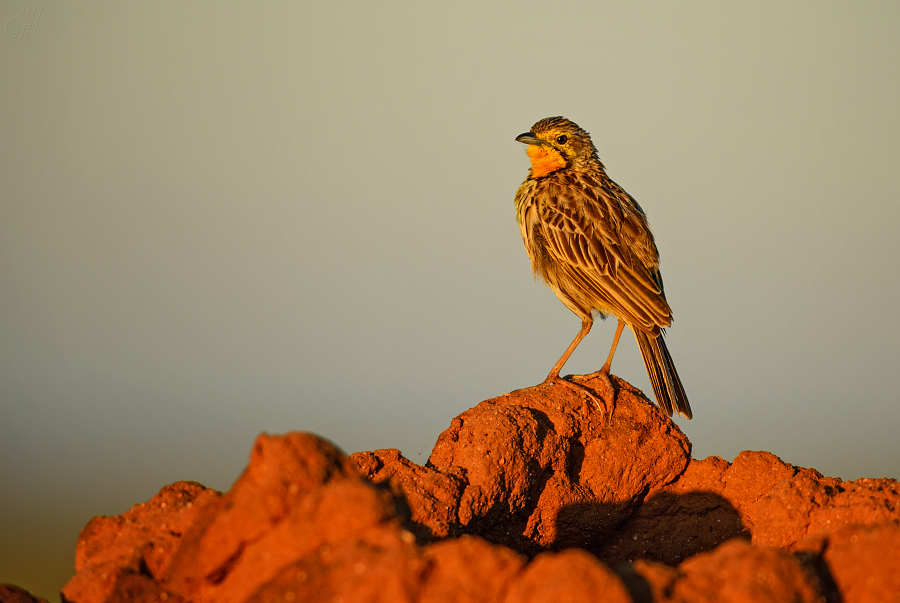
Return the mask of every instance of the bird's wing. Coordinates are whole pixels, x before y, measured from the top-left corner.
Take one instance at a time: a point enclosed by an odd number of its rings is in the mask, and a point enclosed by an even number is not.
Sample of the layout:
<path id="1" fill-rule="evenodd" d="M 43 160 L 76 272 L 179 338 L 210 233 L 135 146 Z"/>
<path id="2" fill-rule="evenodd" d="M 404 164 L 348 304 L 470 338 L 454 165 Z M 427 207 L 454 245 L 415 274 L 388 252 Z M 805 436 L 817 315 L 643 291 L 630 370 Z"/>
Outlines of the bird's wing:
<path id="1" fill-rule="evenodd" d="M 551 252 L 563 266 L 574 285 L 596 302 L 595 307 L 602 310 L 607 309 L 633 326 L 652 332 L 671 323 L 671 311 L 665 299 L 655 259 L 655 250 L 643 214 L 630 198 L 622 199 L 620 195 L 627 195 L 608 186 L 560 187 L 544 197 L 539 211 L 541 228 Z M 653 257 L 652 264 L 629 246 L 637 233 L 647 232 L 643 244 L 652 246 Z"/>

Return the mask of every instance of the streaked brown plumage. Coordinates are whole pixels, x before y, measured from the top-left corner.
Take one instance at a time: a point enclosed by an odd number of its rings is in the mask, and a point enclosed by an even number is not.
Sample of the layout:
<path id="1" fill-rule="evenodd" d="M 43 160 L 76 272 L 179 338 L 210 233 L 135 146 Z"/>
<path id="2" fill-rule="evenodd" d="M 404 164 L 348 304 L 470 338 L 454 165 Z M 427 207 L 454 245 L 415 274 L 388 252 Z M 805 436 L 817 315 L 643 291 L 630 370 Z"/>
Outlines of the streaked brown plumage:
<path id="1" fill-rule="evenodd" d="M 602 316 L 613 314 L 620 320 L 606 365 L 591 377 L 600 377 L 611 405 L 615 394 L 608 378 L 611 362 L 623 328 L 626 324 L 635 334 L 659 405 L 671 416 L 675 411 L 690 419 L 692 415 L 689 403 L 663 338 L 663 329 L 672 323 L 672 312 L 666 300 L 659 268 L 658 252 L 644 212 L 636 201 L 608 177 L 588 133 L 564 117 L 551 117 L 537 122 L 530 131 L 515 138 L 527 145 L 532 164 L 528 177 L 518 190 L 515 198 L 517 218 L 535 276 L 543 279 L 569 309 L 582 319 L 582 329 L 551 371 L 546 381 L 559 380 L 559 372 L 573 351 L 590 330 L 594 310 Z M 563 380 L 568 385 L 589 392 L 580 384 Z"/>

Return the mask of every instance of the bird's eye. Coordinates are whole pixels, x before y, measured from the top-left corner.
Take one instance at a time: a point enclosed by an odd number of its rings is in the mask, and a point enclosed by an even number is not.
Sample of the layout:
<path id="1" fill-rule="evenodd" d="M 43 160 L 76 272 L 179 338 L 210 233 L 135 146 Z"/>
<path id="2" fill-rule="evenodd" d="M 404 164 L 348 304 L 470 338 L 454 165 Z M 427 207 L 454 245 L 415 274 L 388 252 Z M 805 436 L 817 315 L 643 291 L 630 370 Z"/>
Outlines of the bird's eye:
<path id="1" fill-rule="evenodd" d="M 568 140 L 566 135 L 562 135 L 558 137 L 557 136 L 556 142 L 561 145 L 565 144 Z"/>

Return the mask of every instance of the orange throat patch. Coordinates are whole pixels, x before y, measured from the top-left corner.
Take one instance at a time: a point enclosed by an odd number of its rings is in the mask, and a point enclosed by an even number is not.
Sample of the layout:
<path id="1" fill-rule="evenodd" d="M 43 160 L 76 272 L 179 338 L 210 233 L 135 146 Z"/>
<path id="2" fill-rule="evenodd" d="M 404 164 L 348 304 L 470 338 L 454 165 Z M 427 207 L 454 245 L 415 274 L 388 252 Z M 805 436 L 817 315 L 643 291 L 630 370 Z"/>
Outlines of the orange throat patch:
<path id="1" fill-rule="evenodd" d="M 542 145 L 528 145 L 527 152 L 532 164 L 531 173 L 532 177 L 539 178 L 558 170 L 566 166 L 566 161 L 559 152 L 552 148 Z"/>

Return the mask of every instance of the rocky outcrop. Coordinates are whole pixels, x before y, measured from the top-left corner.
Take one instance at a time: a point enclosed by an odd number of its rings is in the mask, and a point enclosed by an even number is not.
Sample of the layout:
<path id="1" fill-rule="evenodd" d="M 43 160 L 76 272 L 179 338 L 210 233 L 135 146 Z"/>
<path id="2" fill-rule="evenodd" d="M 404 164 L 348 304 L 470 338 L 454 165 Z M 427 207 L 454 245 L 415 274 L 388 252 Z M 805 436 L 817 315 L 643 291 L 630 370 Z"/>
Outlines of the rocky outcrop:
<path id="1" fill-rule="evenodd" d="M 690 461 L 690 443 L 677 426 L 624 382 L 619 382 L 618 403 L 610 420 L 606 420 L 587 399 L 562 386 L 534 388 L 488 400 L 456 417 L 438 440 L 426 467 L 414 466 L 394 449 L 352 455 L 360 470 L 375 483 L 386 483 L 409 504 L 418 533 L 440 537 L 462 533 L 477 535 L 531 556 L 542 551 L 578 547 L 595 553 L 632 514 L 641 500 L 656 495 L 683 472 Z"/>
<path id="2" fill-rule="evenodd" d="M 33 596 L 27 591 L 14 585 L 0 584 L 0 603 L 47 603 L 45 599 Z"/>
<path id="3" fill-rule="evenodd" d="M 206 507 L 216 502 L 220 494 L 195 482 L 178 482 L 165 487 L 150 501 L 136 505 L 124 514 L 111 517 L 100 516 L 93 518 L 81 532 L 76 546 L 75 559 L 76 574 L 65 587 L 65 597 L 71 601 L 104 601 L 117 589 L 122 590 L 127 585 L 142 583 L 141 578 L 153 578 L 164 574 L 185 533 L 197 520 Z"/>
<path id="4" fill-rule="evenodd" d="M 573 601 L 651 602 L 840 601 L 845 603 L 900 600 L 900 493 L 894 480 L 862 480 L 848 483 L 788 464 L 766 452 L 744 452 L 731 463 L 716 457 L 692 461 L 689 442 L 674 423 L 628 384 L 615 380 L 619 395 L 614 413 L 607 420 L 576 392 L 559 385 L 520 390 L 482 403 L 458 416 L 440 437 L 426 466 L 415 465 L 394 449 L 347 455 L 313 434 L 260 435 L 247 468 L 226 494 L 189 481 L 165 486 L 157 496 L 119 516 L 94 518 L 81 533 L 76 550 L 76 576 L 64 587 L 65 602 L 162 601 L 205 603 L 292 601 L 478 602 Z"/>

